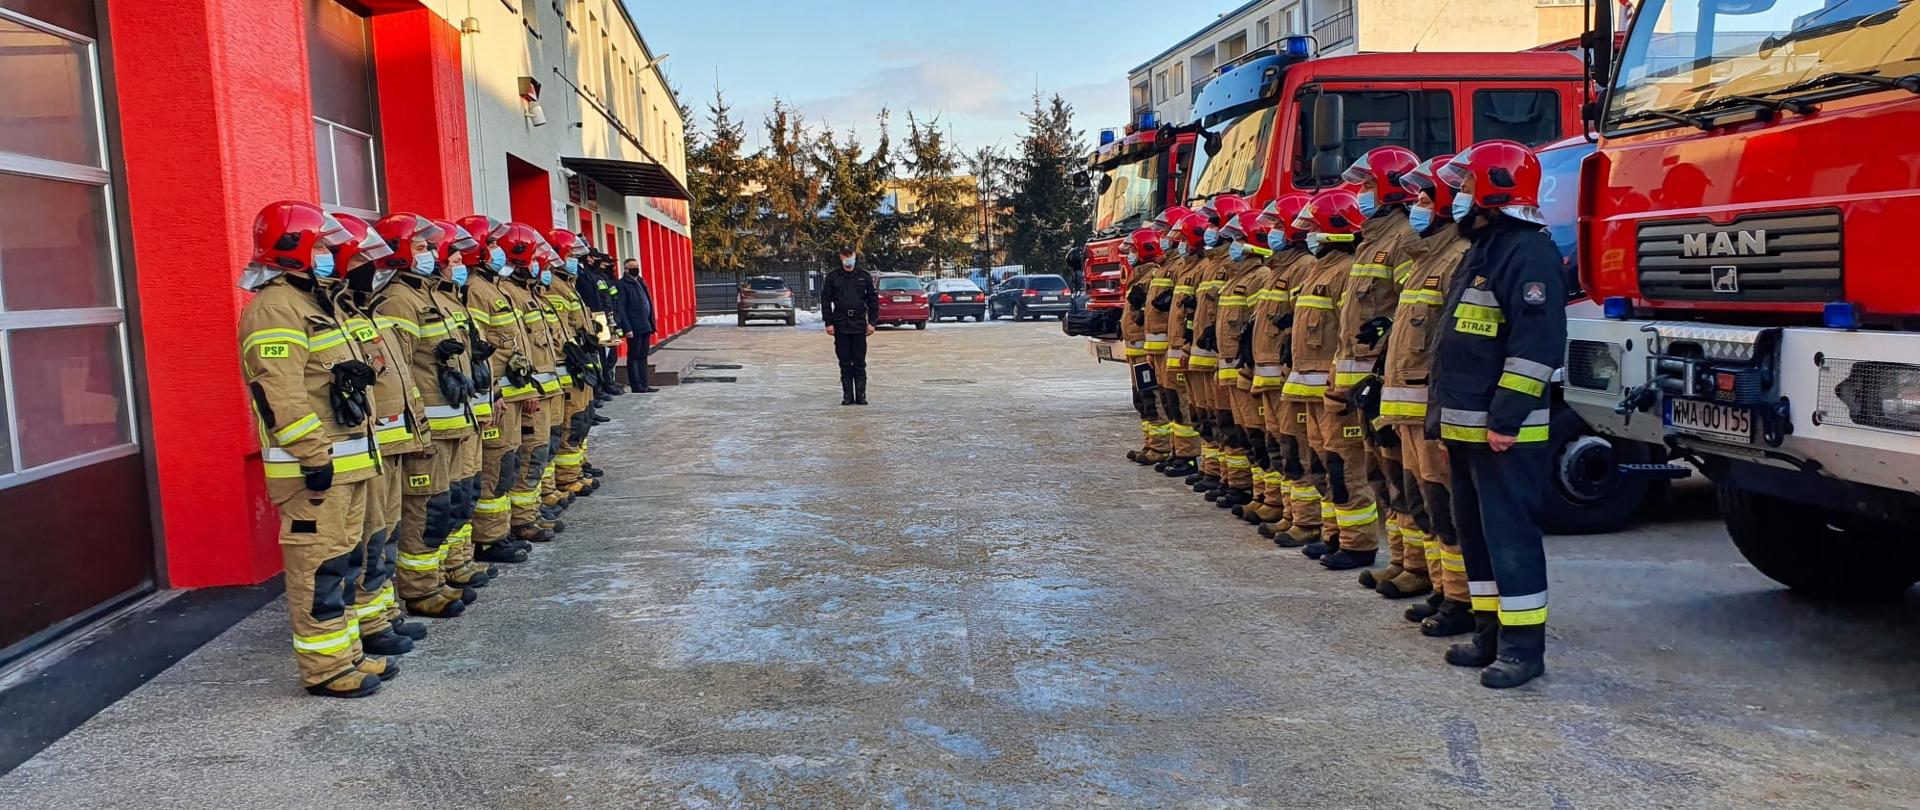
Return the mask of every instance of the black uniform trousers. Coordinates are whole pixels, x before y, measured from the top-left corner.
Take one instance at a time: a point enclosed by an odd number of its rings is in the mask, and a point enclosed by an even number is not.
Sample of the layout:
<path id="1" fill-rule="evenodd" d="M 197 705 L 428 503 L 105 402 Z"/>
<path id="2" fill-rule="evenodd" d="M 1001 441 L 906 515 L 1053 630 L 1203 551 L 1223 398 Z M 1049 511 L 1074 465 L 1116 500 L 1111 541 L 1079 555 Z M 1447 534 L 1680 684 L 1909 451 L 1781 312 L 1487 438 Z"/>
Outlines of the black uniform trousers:
<path id="1" fill-rule="evenodd" d="M 867 335 L 865 323 L 854 322 L 835 325 L 834 343 L 842 380 L 866 380 Z"/>
<path id="2" fill-rule="evenodd" d="M 651 337 L 651 333 L 631 334 L 627 337 L 628 356 L 627 376 L 631 390 L 641 391 L 648 387 L 648 355 Z"/>
<path id="3" fill-rule="evenodd" d="M 1550 456 L 1547 442 L 1518 443 L 1504 453 L 1495 453 L 1484 443 L 1447 442 L 1451 466 L 1453 519 L 1465 565 L 1473 607 L 1477 611 L 1499 611 L 1503 626 L 1544 624 L 1546 615 L 1547 575 L 1542 533 L 1537 519 L 1550 478 Z"/>

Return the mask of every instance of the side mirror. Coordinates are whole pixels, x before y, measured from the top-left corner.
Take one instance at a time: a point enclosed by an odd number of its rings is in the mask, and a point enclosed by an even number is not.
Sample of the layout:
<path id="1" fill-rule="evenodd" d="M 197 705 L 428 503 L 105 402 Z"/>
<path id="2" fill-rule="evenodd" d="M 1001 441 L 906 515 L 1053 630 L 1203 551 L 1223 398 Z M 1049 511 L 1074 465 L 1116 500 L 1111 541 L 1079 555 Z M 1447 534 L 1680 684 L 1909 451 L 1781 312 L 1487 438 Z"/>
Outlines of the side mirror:
<path id="1" fill-rule="evenodd" d="M 1316 154 L 1311 160 L 1311 172 L 1319 186 L 1332 186 L 1340 183 L 1347 164 L 1339 151 L 1323 151 Z"/>
<path id="2" fill-rule="evenodd" d="M 1337 156 L 1344 146 L 1345 123 L 1344 118 L 1344 98 L 1340 95 L 1321 92 L 1316 94 L 1313 103 L 1313 117 L 1312 138 L 1315 151 L 1323 153 L 1333 153 Z"/>
<path id="3" fill-rule="evenodd" d="M 1223 137 L 1220 133 L 1212 132 L 1202 132 L 1203 149 L 1209 157 L 1216 156 L 1221 150 L 1223 146 Z"/>
<path id="4" fill-rule="evenodd" d="M 1103 173 L 1100 177 L 1098 188 L 1098 193 L 1105 194 L 1111 187 L 1113 183 L 1112 175 Z"/>
<path id="5" fill-rule="evenodd" d="M 1077 190 L 1086 191 L 1092 184 L 1090 174 L 1085 171 L 1080 171 L 1073 174 L 1072 179 L 1072 183 Z"/>
<path id="6" fill-rule="evenodd" d="M 1593 17 L 1582 42 L 1582 47 L 1588 79 L 1603 90 L 1610 85 L 1615 43 L 1614 17 L 1615 11 L 1610 3 L 1596 3 Z M 1728 5 L 1738 5 L 1739 0 L 1722 0 L 1719 10 L 1728 13 Z M 1751 0 L 1756 4 L 1762 3 L 1769 8 L 1773 0 Z M 1729 13 L 1745 13 L 1738 11 L 1733 11 Z"/>

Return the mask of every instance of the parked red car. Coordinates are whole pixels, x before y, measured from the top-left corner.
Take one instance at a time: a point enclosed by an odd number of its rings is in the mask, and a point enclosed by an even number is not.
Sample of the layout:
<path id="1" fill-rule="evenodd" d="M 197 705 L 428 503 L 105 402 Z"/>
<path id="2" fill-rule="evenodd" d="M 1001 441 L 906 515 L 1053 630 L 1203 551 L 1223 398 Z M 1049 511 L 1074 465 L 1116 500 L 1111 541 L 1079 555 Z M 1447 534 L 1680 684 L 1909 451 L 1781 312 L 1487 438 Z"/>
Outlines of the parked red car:
<path id="1" fill-rule="evenodd" d="M 918 329 L 925 329 L 931 317 L 931 312 L 926 293 L 919 279 L 914 275 L 903 273 L 880 273 L 875 275 L 879 304 L 878 320 L 880 324 L 900 326 L 911 323 Z"/>

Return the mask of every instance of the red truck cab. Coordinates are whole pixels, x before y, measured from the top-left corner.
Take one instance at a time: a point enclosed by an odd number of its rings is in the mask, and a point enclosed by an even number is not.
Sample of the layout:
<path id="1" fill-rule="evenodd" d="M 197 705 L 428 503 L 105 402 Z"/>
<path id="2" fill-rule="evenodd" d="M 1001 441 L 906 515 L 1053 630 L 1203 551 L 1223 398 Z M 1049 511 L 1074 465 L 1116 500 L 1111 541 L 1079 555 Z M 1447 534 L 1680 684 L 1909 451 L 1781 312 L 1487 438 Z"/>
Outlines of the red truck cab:
<path id="1" fill-rule="evenodd" d="M 1084 248 L 1083 277 L 1088 309 L 1121 309 L 1125 306 L 1123 285 L 1128 270 L 1122 248 L 1126 234 L 1150 223 L 1160 212 L 1184 199 L 1186 173 L 1194 158 L 1194 133 L 1168 134 L 1151 127 L 1151 118 L 1140 123 L 1150 125 L 1138 131 L 1130 131 L 1099 147 L 1089 160 L 1090 177 L 1098 177 L 1094 234 Z"/>

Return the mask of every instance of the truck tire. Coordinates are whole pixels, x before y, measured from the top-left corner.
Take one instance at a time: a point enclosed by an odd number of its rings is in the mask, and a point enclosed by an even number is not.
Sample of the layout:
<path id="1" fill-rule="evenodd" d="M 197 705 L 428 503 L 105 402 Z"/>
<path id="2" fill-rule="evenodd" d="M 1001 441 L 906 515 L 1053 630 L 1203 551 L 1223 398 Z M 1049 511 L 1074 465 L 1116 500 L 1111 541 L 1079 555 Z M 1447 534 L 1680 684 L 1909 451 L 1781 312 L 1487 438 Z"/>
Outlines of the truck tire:
<path id="1" fill-rule="evenodd" d="M 1902 593 L 1920 580 L 1920 564 L 1898 540 L 1902 527 L 1848 515 L 1840 515 L 1814 506 L 1720 484 L 1715 489 L 1729 535 L 1743 556 L 1760 572 L 1796 592 L 1823 599 L 1846 600 L 1880 598 Z"/>
<path id="2" fill-rule="evenodd" d="M 1625 463 L 1646 463 L 1653 460 L 1653 449 L 1641 443 L 1601 437 L 1594 433 L 1574 411 L 1556 403 L 1550 427 L 1551 484 L 1542 503 L 1541 526 L 1547 533 L 1561 535 L 1585 535 L 1617 532 L 1632 524 L 1655 482 L 1646 478 L 1621 478 L 1616 466 Z"/>

